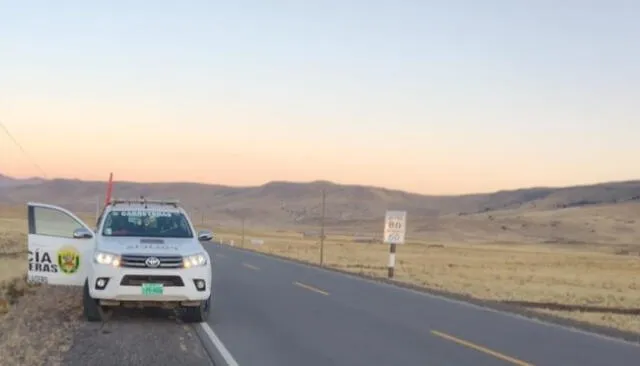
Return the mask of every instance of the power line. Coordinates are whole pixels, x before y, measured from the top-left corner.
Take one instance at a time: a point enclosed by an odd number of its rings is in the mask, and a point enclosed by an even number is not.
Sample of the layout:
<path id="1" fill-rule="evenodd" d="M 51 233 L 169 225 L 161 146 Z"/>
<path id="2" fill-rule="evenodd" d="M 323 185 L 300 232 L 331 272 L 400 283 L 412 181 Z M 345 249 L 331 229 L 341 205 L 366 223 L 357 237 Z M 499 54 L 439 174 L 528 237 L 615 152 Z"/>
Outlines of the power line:
<path id="1" fill-rule="evenodd" d="M 40 167 L 42 166 L 38 165 L 34 158 L 30 155 L 10 132 L 3 122 L 0 119 L 0 126 L 4 131 L 5 133 L 14 143 L 30 161 L 41 173 L 43 178 L 47 179 L 47 175 L 45 171 Z"/>

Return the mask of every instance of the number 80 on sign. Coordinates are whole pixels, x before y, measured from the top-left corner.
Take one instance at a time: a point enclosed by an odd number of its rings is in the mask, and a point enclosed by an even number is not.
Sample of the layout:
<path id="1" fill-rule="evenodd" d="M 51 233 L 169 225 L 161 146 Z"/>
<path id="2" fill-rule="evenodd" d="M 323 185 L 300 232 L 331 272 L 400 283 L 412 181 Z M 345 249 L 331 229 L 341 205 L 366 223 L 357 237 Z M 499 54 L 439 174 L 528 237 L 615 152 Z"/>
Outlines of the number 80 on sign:
<path id="1" fill-rule="evenodd" d="M 384 237 L 384 242 L 390 244 L 404 244 L 405 240 L 406 224 L 406 211 L 387 211 L 385 216 Z"/>

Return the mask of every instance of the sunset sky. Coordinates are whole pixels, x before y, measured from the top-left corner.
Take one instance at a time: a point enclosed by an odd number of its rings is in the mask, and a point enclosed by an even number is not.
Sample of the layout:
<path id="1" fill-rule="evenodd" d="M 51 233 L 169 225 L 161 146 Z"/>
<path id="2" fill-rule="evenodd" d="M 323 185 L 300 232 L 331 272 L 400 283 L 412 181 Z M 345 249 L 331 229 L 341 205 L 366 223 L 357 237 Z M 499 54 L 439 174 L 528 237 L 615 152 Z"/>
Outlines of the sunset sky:
<path id="1" fill-rule="evenodd" d="M 309 181 L 318 179 L 381 186 L 431 194 L 452 194 L 546 185 L 554 186 L 640 178 L 640 2 L 563 0 L 499 1 L 356 0 L 256 1 L 20 1 L 0 0 L 0 120 L 24 148 L 31 160 L 0 130 L 0 173 L 22 177 L 42 174 L 32 160 L 50 177 L 106 179 L 111 170 L 117 179 L 144 181 L 194 181 L 236 185 L 257 185 L 273 180 Z"/>

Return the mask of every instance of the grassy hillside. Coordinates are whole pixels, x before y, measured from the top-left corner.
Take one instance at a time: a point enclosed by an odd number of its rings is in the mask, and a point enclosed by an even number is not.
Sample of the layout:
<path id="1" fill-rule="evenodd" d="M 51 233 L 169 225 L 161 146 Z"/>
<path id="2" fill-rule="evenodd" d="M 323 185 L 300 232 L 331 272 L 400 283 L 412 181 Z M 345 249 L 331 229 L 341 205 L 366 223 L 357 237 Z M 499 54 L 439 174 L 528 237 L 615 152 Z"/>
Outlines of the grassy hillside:
<path id="1" fill-rule="evenodd" d="M 432 240 L 556 243 L 578 244 L 593 243 L 633 244 L 638 241 L 638 216 L 640 212 L 640 181 L 605 183 L 593 185 L 556 188 L 532 188 L 483 194 L 474 194 L 455 196 L 429 196 L 376 187 L 355 185 L 343 185 L 322 181 L 305 183 L 271 182 L 261 186 L 237 187 L 191 183 L 155 183 L 117 182 L 114 187 L 114 196 L 121 197 L 179 198 L 197 220 L 212 220 L 223 225 L 238 226 L 242 216 L 252 226 L 309 230 L 318 227 L 321 208 L 321 192 L 323 188 L 327 191 L 326 226 L 334 232 L 376 234 L 380 232 L 384 211 L 388 209 L 406 209 L 409 213 L 409 231 L 415 236 L 428 237 Z M 106 183 L 64 179 L 24 181 L 22 185 L 15 179 L 3 177 L 4 181 L 11 180 L 10 184 L 0 185 L 0 205 L 22 205 L 28 201 L 40 201 L 64 206 L 75 211 L 94 212 L 97 199 L 103 199 Z"/>

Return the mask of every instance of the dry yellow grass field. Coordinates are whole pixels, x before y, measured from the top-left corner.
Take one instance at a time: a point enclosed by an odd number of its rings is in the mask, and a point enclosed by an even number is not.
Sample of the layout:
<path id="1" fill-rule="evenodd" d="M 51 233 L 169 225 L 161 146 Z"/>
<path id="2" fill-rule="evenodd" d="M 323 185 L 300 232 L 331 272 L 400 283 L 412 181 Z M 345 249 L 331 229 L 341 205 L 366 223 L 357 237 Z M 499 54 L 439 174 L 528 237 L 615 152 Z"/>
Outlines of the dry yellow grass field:
<path id="1" fill-rule="evenodd" d="M 81 297 L 78 290 L 67 288 L 37 288 L 26 283 L 27 262 L 26 231 L 26 210 L 1 208 L 0 213 L 0 360 L 6 365 L 61 365 L 61 354 L 69 348 L 74 329 L 80 324 L 81 306 Z"/>
<path id="2" fill-rule="evenodd" d="M 9 216 L 6 211 L 0 211 L 0 314 L 8 310 L 8 302 L 13 299 L 7 292 L 10 288 L 23 287 L 26 274 L 26 259 L 27 255 L 26 240 L 26 219 L 15 217 L 12 212 Z"/>

